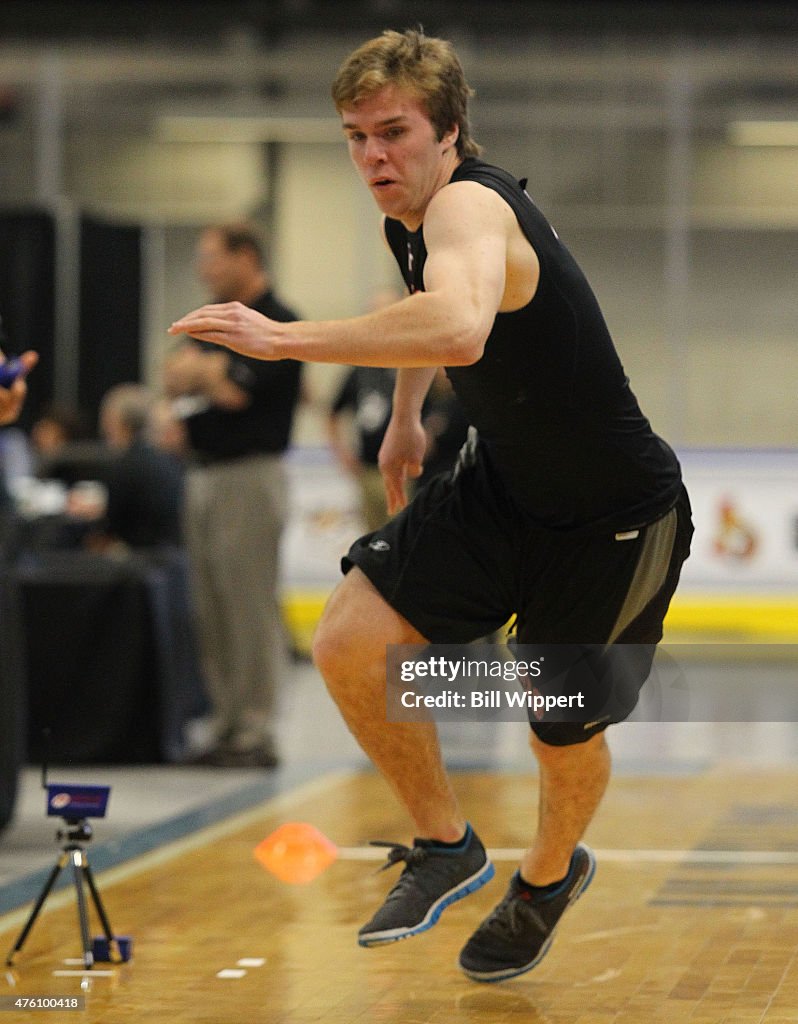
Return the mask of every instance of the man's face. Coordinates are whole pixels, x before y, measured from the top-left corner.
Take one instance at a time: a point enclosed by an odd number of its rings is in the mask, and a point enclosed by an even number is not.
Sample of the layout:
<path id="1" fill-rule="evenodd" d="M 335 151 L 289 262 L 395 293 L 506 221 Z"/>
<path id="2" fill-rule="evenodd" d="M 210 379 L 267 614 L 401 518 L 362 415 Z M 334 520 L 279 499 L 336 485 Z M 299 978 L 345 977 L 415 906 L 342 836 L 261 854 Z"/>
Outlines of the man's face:
<path id="1" fill-rule="evenodd" d="M 388 216 L 400 220 L 413 231 L 420 225 L 427 205 L 435 192 L 447 182 L 457 161 L 454 145 L 456 131 L 449 132 L 440 140 L 421 101 L 412 93 L 393 85 L 388 85 L 342 112 L 342 127 L 347 138 L 350 156 L 361 177 L 368 187 L 381 211 Z"/>
<path id="2" fill-rule="evenodd" d="M 100 432 L 110 446 L 117 450 L 126 448 L 130 439 L 129 434 L 117 410 L 110 405 L 101 410 L 100 419 Z"/>
<path id="3" fill-rule="evenodd" d="M 197 248 L 196 259 L 197 274 L 215 301 L 233 301 L 238 297 L 246 271 L 245 263 L 246 255 L 243 251 L 234 252 L 228 249 L 225 244 L 224 237 L 217 231 L 210 229 L 201 234 Z"/>

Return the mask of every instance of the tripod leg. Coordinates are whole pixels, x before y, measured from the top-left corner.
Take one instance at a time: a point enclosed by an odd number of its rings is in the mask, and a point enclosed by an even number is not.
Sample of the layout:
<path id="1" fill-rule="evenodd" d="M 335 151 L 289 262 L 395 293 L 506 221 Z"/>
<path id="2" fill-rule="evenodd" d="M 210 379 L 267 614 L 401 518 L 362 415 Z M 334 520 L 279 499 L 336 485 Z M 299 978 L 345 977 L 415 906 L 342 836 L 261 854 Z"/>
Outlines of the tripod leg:
<path id="1" fill-rule="evenodd" d="M 87 857 L 84 857 L 84 872 L 96 910 L 102 925 L 108 944 L 110 958 L 113 963 L 121 963 L 123 959 L 102 901 Z"/>
<path id="2" fill-rule="evenodd" d="M 73 850 L 71 856 L 72 860 L 73 874 L 77 897 L 78 911 L 85 966 L 88 971 L 92 968 L 94 960 L 89 927 L 88 912 L 83 885 L 83 873 L 85 856 L 82 850 Z"/>
<path id="3" fill-rule="evenodd" d="M 21 950 L 36 919 L 60 872 L 65 866 L 69 858 L 69 853 L 63 852 L 52 870 L 20 935 L 6 960 L 6 964 L 10 966 L 15 962 L 16 956 Z"/>

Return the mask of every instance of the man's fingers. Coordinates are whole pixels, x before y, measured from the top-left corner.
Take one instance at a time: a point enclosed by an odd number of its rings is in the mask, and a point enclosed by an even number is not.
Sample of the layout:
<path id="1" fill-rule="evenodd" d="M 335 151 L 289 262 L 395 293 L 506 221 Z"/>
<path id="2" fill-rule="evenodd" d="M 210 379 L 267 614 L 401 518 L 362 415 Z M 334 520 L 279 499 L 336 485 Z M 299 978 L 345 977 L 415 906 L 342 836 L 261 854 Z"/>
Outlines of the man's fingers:
<path id="1" fill-rule="evenodd" d="M 391 467 L 381 467 L 386 495 L 386 504 L 388 511 L 392 515 L 404 508 L 408 504 L 407 491 L 407 479 L 420 477 L 423 467 L 420 462 L 403 462 L 399 468 Z"/>
<path id="2" fill-rule="evenodd" d="M 209 304 L 189 312 L 179 319 L 172 323 L 168 329 L 168 333 L 175 335 L 184 333 L 193 334 L 197 331 L 222 330 L 226 329 L 232 321 L 231 314 L 241 308 L 241 303 L 232 303 Z"/>
<path id="3" fill-rule="evenodd" d="M 194 337 L 211 333 L 219 334 L 228 330 L 230 325 L 228 321 L 217 316 L 213 317 L 190 314 L 186 317 L 173 323 L 167 331 L 171 334 L 188 334 Z"/>
<path id="4" fill-rule="evenodd" d="M 391 492 L 391 493 L 386 504 L 389 515 L 393 515 L 402 510 L 407 504 L 403 489 L 401 489 L 397 492 Z"/>
<path id="5" fill-rule="evenodd" d="M 386 503 L 388 510 L 391 515 L 405 507 L 407 503 L 405 489 L 405 475 L 404 466 L 399 469 L 382 469 L 383 480 L 386 494 Z"/>

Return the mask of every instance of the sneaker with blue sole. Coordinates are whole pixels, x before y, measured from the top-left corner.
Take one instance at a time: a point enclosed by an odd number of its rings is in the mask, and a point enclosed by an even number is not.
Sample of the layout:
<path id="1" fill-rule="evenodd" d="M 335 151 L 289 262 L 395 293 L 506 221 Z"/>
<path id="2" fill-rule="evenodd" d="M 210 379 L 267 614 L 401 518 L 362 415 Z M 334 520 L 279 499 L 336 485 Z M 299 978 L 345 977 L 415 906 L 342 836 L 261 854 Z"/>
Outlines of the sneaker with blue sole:
<path id="1" fill-rule="evenodd" d="M 567 908 L 580 897 L 592 880 L 596 865 L 595 855 L 589 847 L 579 843 L 572 856 L 568 873 L 561 884 L 541 897 L 537 897 L 521 884 L 519 871 L 514 874 L 504 898 L 473 934 L 461 952 L 458 965 L 468 977 L 477 982 L 497 982 L 525 973 L 539 964 L 550 948 L 558 923 Z"/>
<path id="2" fill-rule="evenodd" d="M 405 865 L 401 875 L 372 919 L 359 930 L 358 943 L 365 947 L 395 942 L 426 931 L 436 923 L 444 909 L 485 885 L 494 876 L 494 868 L 480 841 L 469 824 L 463 839 L 457 846 L 441 845 L 432 840 L 415 838 L 413 847 L 375 841 L 372 845 L 391 847 L 383 870 L 402 861 Z"/>

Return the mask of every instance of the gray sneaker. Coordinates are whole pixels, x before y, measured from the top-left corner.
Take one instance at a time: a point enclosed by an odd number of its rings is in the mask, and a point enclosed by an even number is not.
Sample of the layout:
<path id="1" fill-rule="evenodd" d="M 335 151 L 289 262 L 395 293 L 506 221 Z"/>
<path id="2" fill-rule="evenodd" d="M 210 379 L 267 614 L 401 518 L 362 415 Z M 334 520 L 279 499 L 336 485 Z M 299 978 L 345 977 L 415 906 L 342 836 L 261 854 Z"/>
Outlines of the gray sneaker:
<path id="1" fill-rule="evenodd" d="M 460 954 L 459 965 L 468 977 L 479 982 L 501 981 L 529 971 L 544 958 L 553 940 L 556 926 L 564 912 L 582 893 L 592 881 L 596 865 L 595 856 L 590 848 L 580 843 L 573 854 L 567 876 L 556 890 L 537 899 L 519 884 L 519 872 L 514 873 L 504 898 L 470 938 Z"/>
<path id="2" fill-rule="evenodd" d="M 456 847 L 441 847 L 431 840 L 415 838 L 413 848 L 391 843 L 375 842 L 371 845 L 391 847 L 383 870 L 401 861 L 406 864 L 400 877 L 388 894 L 384 903 L 370 921 L 359 930 L 358 943 L 366 947 L 400 940 L 420 933 L 432 927 L 446 907 L 480 888 L 494 876 L 494 869 L 480 841 L 469 824 L 462 842 Z"/>

